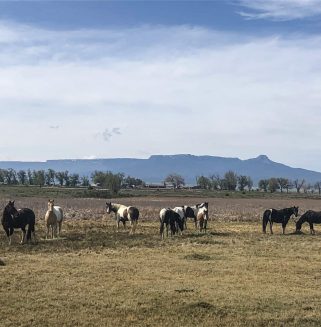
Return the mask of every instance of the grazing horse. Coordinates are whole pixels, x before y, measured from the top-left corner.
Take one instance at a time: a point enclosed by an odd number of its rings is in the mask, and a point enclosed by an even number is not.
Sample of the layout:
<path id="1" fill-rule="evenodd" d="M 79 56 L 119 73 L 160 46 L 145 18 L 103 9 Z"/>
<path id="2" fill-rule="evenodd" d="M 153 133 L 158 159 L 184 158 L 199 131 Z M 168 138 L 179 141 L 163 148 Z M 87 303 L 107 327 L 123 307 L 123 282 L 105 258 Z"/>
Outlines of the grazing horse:
<path id="1" fill-rule="evenodd" d="M 167 208 L 163 208 L 160 212 L 160 234 L 162 239 L 164 239 L 164 228 L 166 225 L 166 234 L 168 238 L 168 230 L 170 227 L 171 236 L 175 235 L 178 231 L 178 229 L 183 230 L 183 221 L 179 213 L 175 212 L 173 209 Z"/>
<path id="2" fill-rule="evenodd" d="M 57 237 L 57 226 L 58 222 L 57 221 L 57 217 L 54 211 L 54 201 L 50 200 L 48 202 L 48 209 L 45 215 L 45 222 L 47 229 L 46 235 L 46 239 L 48 239 L 50 230 L 51 228 L 51 237 L 53 240 L 56 235 Z"/>
<path id="3" fill-rule="evenodd" d="M 200 232 L 204 231 L 204 233 L 206 233 L 208 218 L 208 211 L 207 207 L 204 206 L 198 210 L 196 218 L 199 229 Z"/>
<path id="4" fill-rule="evenodd" d="M 321 224 L 321 212 L 311 211 L 313 210 L 309 210 L 303 214 L 297 222 L 296 225 L 296 232 L 299 232 L 301 229 L 302 225 L 304 222 L 308 222 L 310 226 L 310 232 L 311 234 L 315 234 L 315 232 L 313 226 L 314 222 L 316 224 Z"/>
<path id="5" fill-rule="evenodd" d="M 31 240 L 31 235 L 33 235 L 34 241 L 36 241 L 35 232 L 35 215 L 33 211 L 28 208 L 24 208 L 17 210 L 14 205 L 14 201 L 9 201 L 9 203 L 5 206 L 2 217 L 1 222 L 4 229 L 8 238 L 9 244 L 11 246 L 11 237 L 15 228 L 21 228 L 22 231 L 21 244 L 25 243 L 26 239 L 27 241 Z M 28 224 L 28 229 L 26 233 L 26 227 Z"/>
<path id="6" fill-rule="evenodd" d="M 53 211 L 55 214 L 57 218 L 57 236 L 59 237 L 61 232 L 62 224 L 64 216 L 63 215 L 63 211 L 61 207 L 59 206 L 54 205 L 54 200 L 49 200 L 48 203 L 48 210 L 49 208 L 49 202 L 52 202 L 53 206 Z"/>
<path id="7" fill-rule="evenodd" d="M 281 223 L 282 225 L 282 230 L 284 235 L 285 233 L 285 229 L 288 222 L 291 216 L 295 215 L 297 218 L 299 207 L 292 207 L 279 210 L 273 209 L 266 209 L 263 215 L 263 233 L 266 233 L 266 227 L 269 221 L 270 225 L 270 231 L 272 235 L 273 233 L 272 226 L 274 222 L 277 223 Z"/>
<path id="8" fill-rule="evenodd" d="M 136 229 L 138 221 L 139 215 L 139 211 L 136 207 L 130 206 L 125 206 L 125 205 L 108 202 L 106 202 L 106 211 L 109 215 L 112 212 L 114 212 L 116 216 L 117 227 L 117 231 L 118 233 L 120 221 L 121 222 L 122 222 L 125 229 L 126 220 L 127 221 L 129 221 L 131 226 L 131 233 L 134 233 Z"/>
<path id="9" fill-rule="evenodd" d="M 178 215 L 179 214 L 181 220 L 183 224 L 183 229 L 181 229 L 181 233 L 185 226 L 186 229 L 186 218 L 185 213 L 184 206 L 180 206 L 182 207 L 176 207 L 171 210 L 175 211 Z M 176 226 L 178 230 L 178 228 L 180 226 Z"/>
<path id="10" fill-rule="evenodd" d="M 187 227 L 187 223 L 186 225 L 187 218 L 193 218 L 194 220 L 196 230 L 197 228 L 197 217 L 198 211 L 202 208 L 206 208 L 208 211 L 208 202 L 204 202 L 204 203 L 193 205 L 195 206 L 183 206 L 183 209 L 185 213 L 185 218 L 184 225 L 186 229 Z"/>

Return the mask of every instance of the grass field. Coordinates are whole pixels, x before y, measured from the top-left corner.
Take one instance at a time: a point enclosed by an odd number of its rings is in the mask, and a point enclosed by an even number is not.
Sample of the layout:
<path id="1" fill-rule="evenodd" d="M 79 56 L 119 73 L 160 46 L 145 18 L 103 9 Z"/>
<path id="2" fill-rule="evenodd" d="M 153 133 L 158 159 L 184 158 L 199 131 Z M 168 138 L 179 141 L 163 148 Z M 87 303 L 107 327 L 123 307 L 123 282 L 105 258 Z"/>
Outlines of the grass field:
<path id="1" fill-rule="evenodd" d="M 0 326 L 256 326 L 321 326 L 321 268 L 321 227 L 316 226 L 316 236 L 309 235 L 307 225 L 303 230 L 304 234 L 294 235 L 294 224 L 291 219 L 287 228 L 287 235 L 281 235 L 281 226 L 274 225 L 275 235 L 263 235 L 261 231 L 261 215 L 265 208 L 299 205 L 301 214 L 308 209 L 320 209 L 319 200 L 297 199 L 294 204 L 292 199 L 209 199 L 210 215 L 209 229 L 206 235 L 196 232 L 191 221 L 183 235 L 160 241 L 158 216 L 159 208 L 182 204 L 182 198 L 141 197 L 116 200 L 118 202 L 138 205 L 142 213 L 137 235 L 129 235 L 127 230 L 116 233 L 114 219 L 104 214 L 104 200 L 94 199 L 59 199 L 55 201 L 65 209 L 66 215 L 61 240 L 44 240 L 43 218 L 46 208 L 46 201 L 42 198 L 16 198 L 17 207 L 29 206 L 35 210 L 37 217 L 37 233 L 40 242 L 36 245 L 18 245 L 20 233 L 15 234 L 13 244 L 10 248 L 2 230 L 0 236 L 0 257 L 4 265 L 0 267 Z M 189 198 L 187 203 L 192 204 L 205 200 L 200 198 Z M 2 207 L 8 199 L 4 198 L 0 200 Z"/>

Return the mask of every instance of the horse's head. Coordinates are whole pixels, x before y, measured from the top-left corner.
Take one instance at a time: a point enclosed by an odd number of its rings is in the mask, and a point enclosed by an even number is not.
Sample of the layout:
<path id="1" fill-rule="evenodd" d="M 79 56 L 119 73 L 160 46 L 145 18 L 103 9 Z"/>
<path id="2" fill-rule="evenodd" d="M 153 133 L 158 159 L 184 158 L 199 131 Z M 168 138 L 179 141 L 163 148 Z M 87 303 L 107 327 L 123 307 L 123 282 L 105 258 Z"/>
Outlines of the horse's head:
<path id="1" fill-rule="evenodd" d="M 298 216 L 299 212 L 299 207 L 293 207 L 293 212 L 296 218 Z"/>
<path id="2" fill-rule="evenodd" d="M 112 206 L 111 202 L 106 202 L 106 210 L 107 214 L 110 214 L 112 211 Z"/>
<path id="3" fill-rule="evenodd" d="M 4 212 L 8 214 L 13 217 L 14 216 L 18 214 L 18 212 L 14 205 L 14 202 L 16 201 L 9 201 L 4 210 Z"/>
<path id="4" fill-rule="evenodd" d="M 294 206 L 292 208 L 294 216 L 297 217 L 298 216 L 299 208 L 300 207 L 296 206 L 298 207 Z"/>
<path id="5" fill-rule="evenodd" d="M 50 200 L 49 198 L 48 203 L 48 209 L 49 211 L 53 211 L 54 204 L 54 200 Z"/>
<path id="6" fill-rule="evenodd" d="M 205 202 L 201 204 L 201 207 L 206 208 L 207 211 L 208 209 L 208 202 Z"/>

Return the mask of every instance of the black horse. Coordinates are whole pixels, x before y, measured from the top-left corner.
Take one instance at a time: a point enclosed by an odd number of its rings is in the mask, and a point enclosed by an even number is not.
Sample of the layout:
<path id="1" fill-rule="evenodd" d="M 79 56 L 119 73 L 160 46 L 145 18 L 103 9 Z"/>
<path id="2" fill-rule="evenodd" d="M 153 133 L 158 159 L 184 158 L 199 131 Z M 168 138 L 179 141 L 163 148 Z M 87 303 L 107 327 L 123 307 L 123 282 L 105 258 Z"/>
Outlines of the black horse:
<path id="1" fill-rule="evenodd" d="M 321 212 L 311 211 L 313 210 L 309 210 L 303 214 L 297 222 L 296 225 L 296 232 L 300 232 L 302 225 L 304 222 L 308 222 L 310 226 L 310 232 L 311 234 L 315 234 L 315 232 L 313 226 L 314 222 L 316 224 L 321 224 Z"/>
<path id="2" fill-rule="evenodd" d="M 292 215 L 298 216 L 298 213 L 299 207 L 292 207 L 279 210 L 273 209 L 269 209 L 264 212 L 263 217 L 263 233 L 266 233 L 266 227 L 269 221 L 270 225 L 270 231 L 272 235 L 273 233 L 272 226 L 274 222 L 277 223 L 281 223 L 282 225 L 283 234 L 285 234 L 285 229 L 287 224 L 289 220 Z"/>
<path id="3" fill-rule="evenodd" d="M 33 211 L 29 208 L 25 208 L 17 210 L 14 206 L 14 201 L 9 201 L 9 203 L 5 206 L 2 217 L 1 222 L 4 229 L 8 238 L 9 244 L 10 246 L 11 242 L 11 237 L 15 228 L 21 228 L 22 232 L 21 245 L 27 240 L 27 243 L 31 238 L 31 233 L 36 241 L 35 234 L 35 215 Z M 26 233 L 26 227 L 28 224 L 28 229 Z"/>
<path id="4" fill-rule="evenodd" d="M 175 235 L 179 230 L 182 232 L 184 228 L 184 222 L 179 214 L 173 210 L 169 208 L 165 208 L 160 211 L 160 234 L 163 239 L 164 237 L 164 229 L 166 225 L 166 233 L 168 238 L 168 229 L 170 228 L 171 235 Z"/>

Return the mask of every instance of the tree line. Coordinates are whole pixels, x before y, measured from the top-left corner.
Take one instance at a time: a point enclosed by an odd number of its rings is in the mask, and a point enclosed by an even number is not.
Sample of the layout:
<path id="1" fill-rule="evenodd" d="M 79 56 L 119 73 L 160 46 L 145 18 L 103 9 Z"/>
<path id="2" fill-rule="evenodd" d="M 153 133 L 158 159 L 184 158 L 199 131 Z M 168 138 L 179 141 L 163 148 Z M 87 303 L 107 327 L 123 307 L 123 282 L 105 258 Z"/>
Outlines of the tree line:
<path id="1" fill-rule="evenodd" d="M 10 168 L 8 169 L 0 169 L 0 183 L 10 185 L 22 185 L 53 186 L 55 185 L 71 187 L 83 186 L 87 187 L 90 186 L 90 180 L 88 176 L 84 176 L 80 177 L 80 175 L 76 173 L 71 174 L 67 171 L 56 171 L 52 169 L 44 170 L 15 170 Z M 91 174 L 92 182 L 104 188 L 107 188 L 116 193 L 122 188 L 131 187 L 135 187 L 140 185 L 144 185 L 144 182 L 140 179 L 129 176 L 125 176 L 125 174 L 119 173 L 115 174 L 109 171 L 105 172 L 101 171 L 96 171 Z"/>
<path id="2" fill-rule="evenodd" d="M 253 181 L 250 176 L 238 175 L 234 172 L 230 170 L 225 173 L 223 177 L 218 174 L 213 174 L 208 177 L 200 176 L 196 178 L 196 182 L 199 187 L 203 189 L 214 190 L 225 190 L 234 191 L 238 188 L 240 191 L 244 191 L 245 189 L 252 190 L 253 186 Z"/>
<path id="3" fill-rule="evenodd" d="M 88 177 L 84 176 L 80 177 L 79 174 L 71 174 L 67 171 L 56 171 L 52 169 L 44 170 L 19 170 L 17 171 L 11 168 L 7 169 L 0 169 L 0 183 L 10 185 L 34 185 L 41 186 L 48 185 L 46 186 L 56 185 L 65 186 L 69 186 L 73 187 L 82 185 L 83 186 L 89 186 L 90 182 Z"/>
<path id="4" fill-rule="evenodd" d="M 210 175 L 209 177 L 201 176 L 197 177 L 196 180 L 197 186 L 202 189 L 215 190 L 225 190 L 234 191 L 237 189 L 241 191 L 247 190 L 251 191 L 253 187 L 253 181 L 250 176 L 238 175 L 232 171 L 227 171 L 222 178 L 219 174 Z M 313 192 L 317 190 L 320 195 L 321 193 L 321 181 L 317 182 L 314 184 L 307 183 L 304 179 L 299 179 L 291 180 L 287 178 L 279 177 L 280 178 L 271 177 L 273 178 L 259 180 L 258 185 L 258 189 L 265 192 L 269 192 L 273 193 L 277 191 L 284 192 L 288 192 L 293 189 L 298 193 L 303 191 L 304 193 Z"/>

